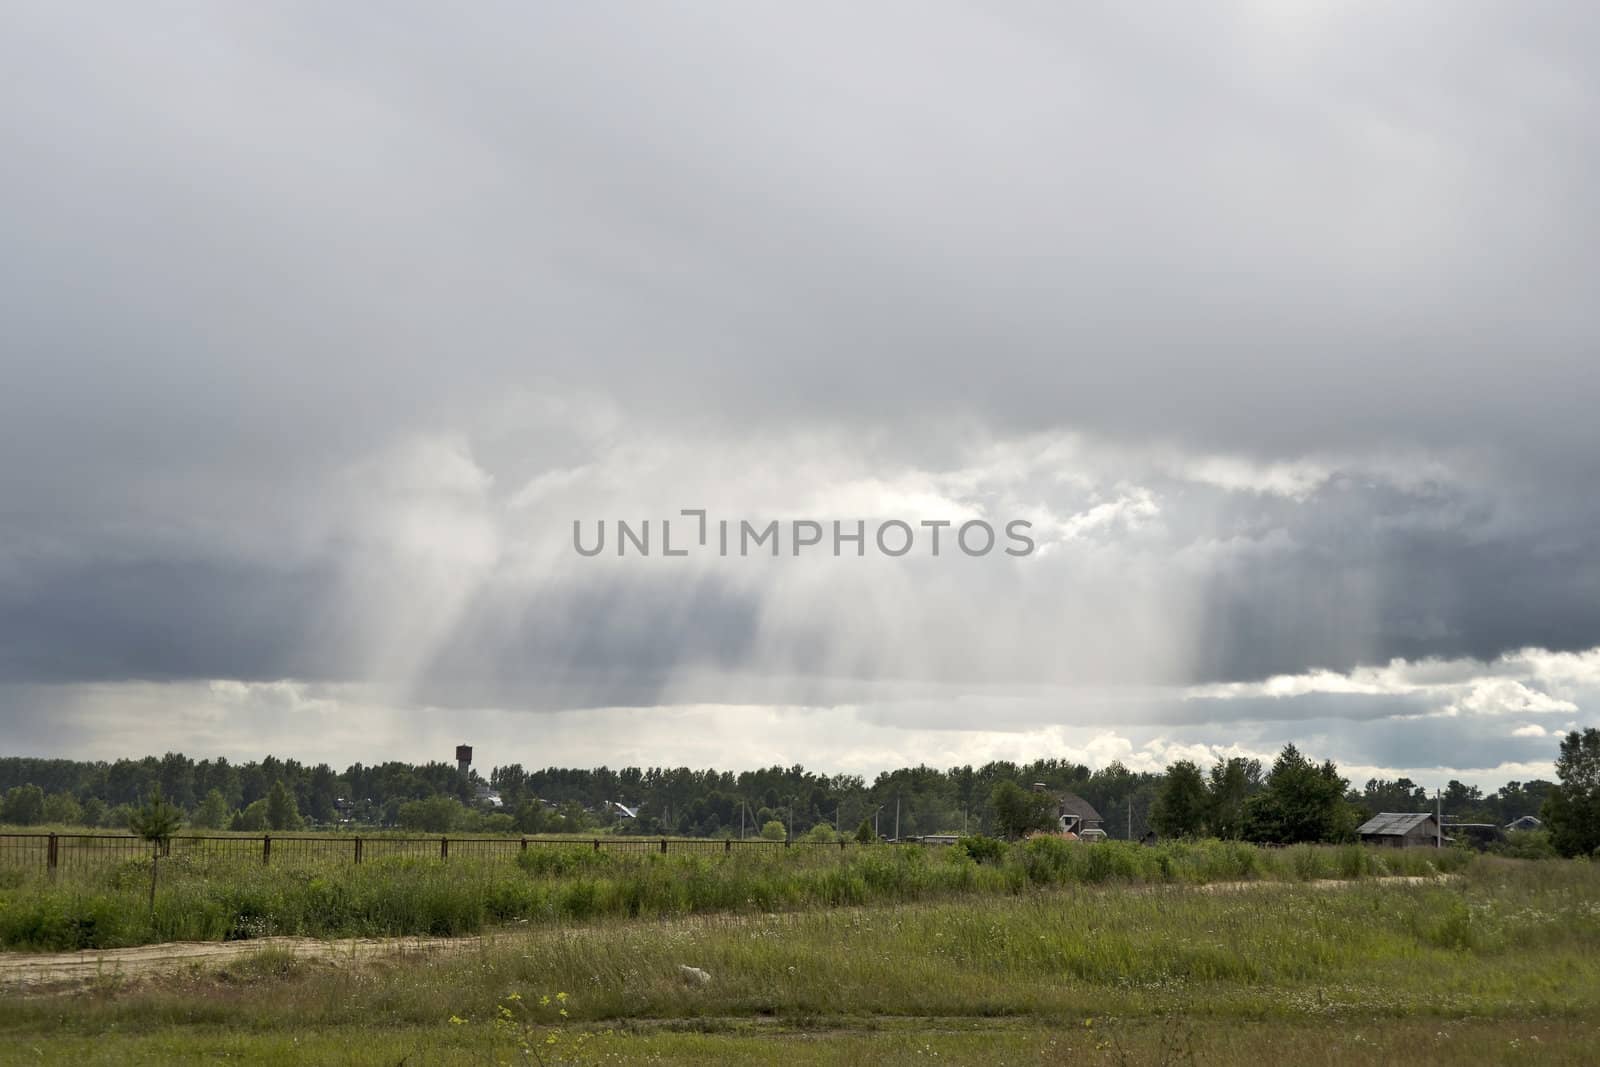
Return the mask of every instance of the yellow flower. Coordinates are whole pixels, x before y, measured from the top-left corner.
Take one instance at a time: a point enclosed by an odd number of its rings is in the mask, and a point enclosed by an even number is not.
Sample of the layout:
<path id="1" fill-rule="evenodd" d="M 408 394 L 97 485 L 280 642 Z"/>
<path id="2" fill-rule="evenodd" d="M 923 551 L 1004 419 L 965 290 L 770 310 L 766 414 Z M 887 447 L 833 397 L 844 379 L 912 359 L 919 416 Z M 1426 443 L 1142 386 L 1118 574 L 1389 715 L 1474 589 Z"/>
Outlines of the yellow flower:
<path id="1" fill-rule="evenodd" d="M 449 1023 L 453 1025 L 460 1025 L 465 1024 L 466 1020 L 456 1015 L 452 1014 L 449 1019 Z"/>
<path id="2" fill-rule="evenodd" d="M 559 992 L 556 996 L 559 1001 L 565 1002 L 568 998 L 568 994 L 565 992 Z"/>

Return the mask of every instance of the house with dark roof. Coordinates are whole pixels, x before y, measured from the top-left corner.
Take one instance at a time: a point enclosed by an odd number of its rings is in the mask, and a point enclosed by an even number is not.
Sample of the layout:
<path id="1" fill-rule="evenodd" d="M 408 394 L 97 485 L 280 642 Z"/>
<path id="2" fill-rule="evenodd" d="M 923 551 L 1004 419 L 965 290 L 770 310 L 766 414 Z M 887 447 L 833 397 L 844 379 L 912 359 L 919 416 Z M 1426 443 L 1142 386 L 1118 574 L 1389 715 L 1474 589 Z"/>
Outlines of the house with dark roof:
<path id="1" fill-rule="evenodd" d="M 1102 831 L 1103 820 L 1099 813 L 1084 799 L 1072 793 L 1058 793 L 1056 799 L 1058 828 L 1060 833 L 1072 833 L 1081 836 L 1087 831 Z M 1048 792 L 1045 783 L 1034 783 L 1033 790 L 1039 793 Z"/>
<path id="2" fill-rule="evenodd" d="M 1433 847 L 1439 843 L 1440 833 L 1439 825 L 1433 813 L 1380 813 L 1361 825 L 1356 831 L 1362 843 L 1382 845 L 1393 847 Z"/>
<path id="3" fill-rule="evenodd" d="M 1064 832 L 1072 832 L 1082 835 L 1087 831 L 1103 831 L 1103 820 L 1099 813 L 1085 800 L 1073 793 L 1061 793 L 1058 798 L 1058 811 L 1060 824 Z"/>

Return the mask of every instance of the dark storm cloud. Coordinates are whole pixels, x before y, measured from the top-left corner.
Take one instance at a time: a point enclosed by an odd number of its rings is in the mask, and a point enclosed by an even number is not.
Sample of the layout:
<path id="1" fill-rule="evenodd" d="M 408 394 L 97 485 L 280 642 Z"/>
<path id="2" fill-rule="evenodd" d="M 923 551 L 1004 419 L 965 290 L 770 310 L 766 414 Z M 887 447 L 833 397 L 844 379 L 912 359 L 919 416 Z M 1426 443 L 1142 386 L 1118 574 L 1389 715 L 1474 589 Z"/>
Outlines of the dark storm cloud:
<path id="1" fill-rule="evenodd" d="M 1554 487 L 1526 513 L 1507 517 L 1495 513 L 1528 498 L 1521 493 L 1456 495 L 1436 487 L 1422 493 L 1334 487 L 1292 506 L 1274 505 L 1264 527 L 1284 535 L 1281 547 L 1252 553 L 1240 565 L 1220 568 L 1210 578 L 1196 675 L 1217 681 L 1323 668 L 1338 671 L 1391 659 L 1468 658 L 1490 661 L 1502 653 L 1529 646 L 1572 652 L 1600 645 L 1600 556 L 1596 556 L 1600 509 L 1592 500 Z"/>
<path id="2" fill-rule="evenodd" d="M 306 639 L 305 620 L 329 589 L 331 574 L 277 571 L 185 561 L 140 560 L 127 562 L 94 561 L 51 574 L 35 574 L 17 585 L 0 585 L 0 682 L 114 681 L 132 678 L 159 680 L 223 677 L 250 679 L 342 677 L 345 669 L 336 646 Z"/>
<path id="3" fill-rule="evenodd" d="M 1593 284 L 1600 261 L 1600 102 L 1591 54 L 1600 19 L 1592 4 L 1441 4 L 1401 9 L 1084 9 L 1025 3 L 987 12 L 967 6 L 643 9 L 477 6 L 469 16 L 439 7 L 216 6 L 157 14 L 112 6 L 83 19 L 47 5 L 13 5 L 0 19 L 0 317 L 0 677 L 21 681 L 203 678 L 357 680 L 382 669 L 437 703 L 594 704 L 697 699 L 684 679 L 704 671 L 749 682 L 704 693 L 842 699 L 872 683 L 1210 682 L 1422 656 L 1489 658 L 1524 644 L 1571 650 L 1600 644 Z M 968 502 L 995 497 L 969 441 L 1077 432 L 1135 455 L 1034 470 L 1005 506 L 1035 505 L 1061 520 L 1057 552 L 1030 571 L 885 578 L 880 567 L 813 589 L 777 570 L 659 580 L 548 557 L 519 578 L 518 535 L 538 549 L 572 517 L 637 511 L 643 493 L 706 492 L 692 472 L 768 441 L 825 429 L 847 443 L 753 462 L 744 486 L 819 484 L 861 455 L 896 470 L 976 471 Z M 1217 453 L 1336 472 L 1303 492 L 1175 477 L 1145 449 L 1188 458 Z M 688 440 L 679 469 L 607 469 L 619 441 L 643 452 Z M 540 476 L 585 489 L 523 515 L 507 502 Z M 408 441 L 446 433 L 467 442 L 458 455 L 389 462 Z M 1139 488 L 1150 492 L 1144 526 L 1094 515 Z M 601 399 L 573 410 L 515 404 L 576 395 Z"/>
<path id="4" fill-rule="evenodd" d="M 292 572 L 181 561 L 146 561 L 85 564 L 0 589 L 0 684 L 204 679 L 339 681 L 360 661 L 359 634 L 338 625 L 341 576 L 327 569 Z M 480 605 L 425 662 L 412 665 L 422 676 L 418 699 L 443 704 L 520 702 L 543 707 L 653 704 L 675 672 L 688 669 L 739 669 L 749 653 L 755 625 L 753 596 L 711 580 L 692 582 L 602 579 L 544 586 L 532 601 Z"/>

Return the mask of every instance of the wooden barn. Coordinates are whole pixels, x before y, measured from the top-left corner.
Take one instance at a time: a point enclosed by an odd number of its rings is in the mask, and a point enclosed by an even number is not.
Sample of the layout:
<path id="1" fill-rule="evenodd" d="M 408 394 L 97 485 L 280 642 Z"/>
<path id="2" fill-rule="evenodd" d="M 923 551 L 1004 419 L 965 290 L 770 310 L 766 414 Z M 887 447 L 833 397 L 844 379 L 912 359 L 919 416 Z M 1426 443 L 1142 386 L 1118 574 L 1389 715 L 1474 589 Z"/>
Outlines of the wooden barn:
<path id="1" fill-rule="evenodd" d="M 1434 847 L 1439 841 L 1439 825 L 1433 813 L 1380 813 L 1356 829 L 1362 843 L 1384 845 L 1394 847 Z"/>

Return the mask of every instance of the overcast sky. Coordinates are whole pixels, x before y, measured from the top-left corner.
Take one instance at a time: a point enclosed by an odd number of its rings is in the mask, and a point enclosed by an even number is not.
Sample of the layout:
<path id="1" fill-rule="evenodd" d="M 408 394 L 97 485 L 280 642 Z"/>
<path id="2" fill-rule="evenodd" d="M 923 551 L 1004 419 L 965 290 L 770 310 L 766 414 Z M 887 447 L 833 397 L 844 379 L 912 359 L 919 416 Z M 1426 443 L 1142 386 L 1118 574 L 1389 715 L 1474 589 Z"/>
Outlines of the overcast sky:
<path id="1" fill-rule="evenodd" d="M 1067 5 L 999 4 L 628 5 L 6 4 L 0 29 L 0 753 L 107 758 L 160 752 L 333 761 L 446 758 L 468 740 L 482 764 L 795 764 L 840 771 L 1051 756 L 1156 769 L 1177 756 L 1269 755 L 1289 739 L 1351 774 L 1500 782 L 1548 775 L 1560 732 L 1600 722 L 1600 325 L 1600 12 L 1590 3 Z M 675 518 L 683 507 L 728 519 L 1031 521 L 1033 555 L 790 556 L 581 557 L 571 523 Z"/>

